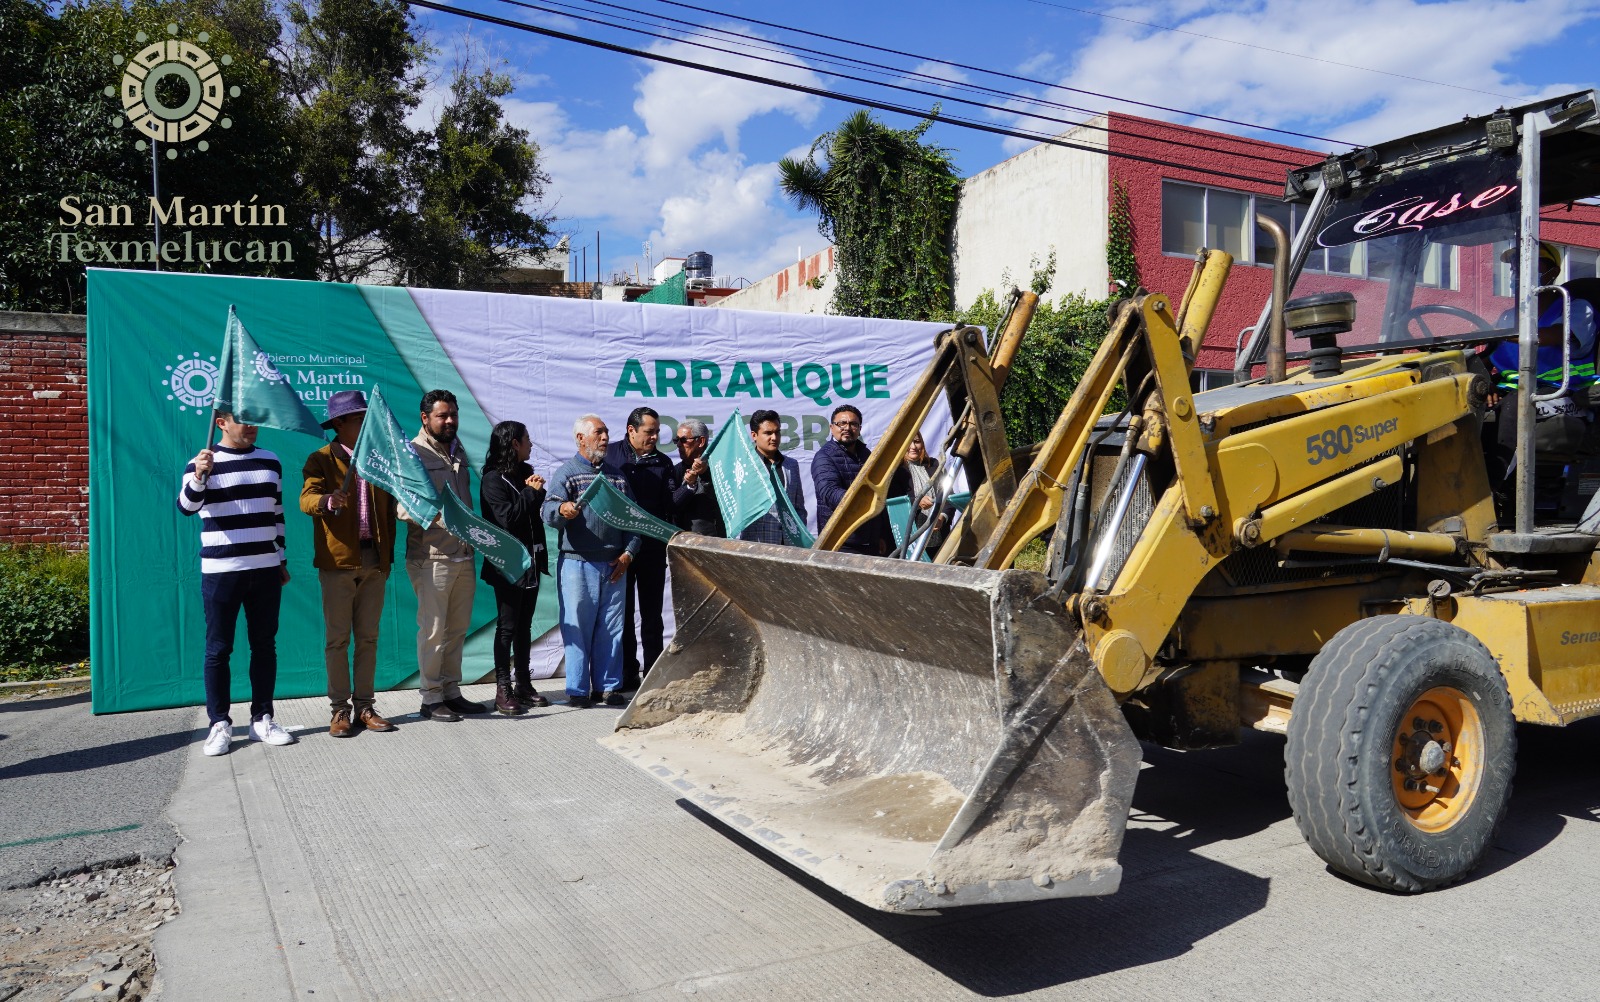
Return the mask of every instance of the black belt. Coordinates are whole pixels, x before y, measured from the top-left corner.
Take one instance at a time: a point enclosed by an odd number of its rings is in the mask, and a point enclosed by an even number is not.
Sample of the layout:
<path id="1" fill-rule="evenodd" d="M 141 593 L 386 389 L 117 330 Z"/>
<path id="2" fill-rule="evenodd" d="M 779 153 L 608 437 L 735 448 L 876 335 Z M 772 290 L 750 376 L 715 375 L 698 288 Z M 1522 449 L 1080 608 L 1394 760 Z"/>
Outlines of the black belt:
<path id="1" fill-rule="evenodd" d="M 362 539 L 359 546 L 363 549 L 376 549 L 376 542 L 372 539 Z"/>

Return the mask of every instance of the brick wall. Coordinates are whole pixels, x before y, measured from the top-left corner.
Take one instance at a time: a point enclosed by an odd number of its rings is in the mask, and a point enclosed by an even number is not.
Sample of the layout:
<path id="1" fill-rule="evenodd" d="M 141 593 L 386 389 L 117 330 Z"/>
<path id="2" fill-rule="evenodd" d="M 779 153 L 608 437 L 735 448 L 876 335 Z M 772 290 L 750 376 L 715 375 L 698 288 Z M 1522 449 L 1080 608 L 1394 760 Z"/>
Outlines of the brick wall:
<path id="1" fill-rule="evenodd" d="M 0 536 L 0 543 L 57 543 L 76 548 L 86 547 L 88 541 L 86 352 L 84 316 L 0 312 L 0 430 Z"/>

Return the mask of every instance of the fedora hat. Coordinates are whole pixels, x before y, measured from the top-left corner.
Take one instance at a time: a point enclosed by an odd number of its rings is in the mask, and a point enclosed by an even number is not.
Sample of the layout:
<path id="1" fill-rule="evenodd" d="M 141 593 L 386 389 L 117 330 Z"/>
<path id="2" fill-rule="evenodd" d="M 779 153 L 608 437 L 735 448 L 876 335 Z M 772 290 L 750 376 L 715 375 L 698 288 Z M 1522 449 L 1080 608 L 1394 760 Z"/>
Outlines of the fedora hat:
<path id="1" fill-rule="evenodd" d="M 333 428 L 335 421 L 350 414 L 367 411 L 367 403 L 363 393 L 358 390 L 343 390 L 335 393 L 330 397 L 327 406 L 327 419 L 321 423 L 321 427 L 328 429 Z"/>

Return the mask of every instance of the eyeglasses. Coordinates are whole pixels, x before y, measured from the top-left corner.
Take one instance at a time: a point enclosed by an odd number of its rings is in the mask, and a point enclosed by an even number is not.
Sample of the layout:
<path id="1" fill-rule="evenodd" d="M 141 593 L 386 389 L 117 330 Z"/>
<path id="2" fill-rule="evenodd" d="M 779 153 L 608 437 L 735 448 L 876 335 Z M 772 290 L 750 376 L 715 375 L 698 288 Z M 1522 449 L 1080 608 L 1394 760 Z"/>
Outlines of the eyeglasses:
<path id="1" fill-rule="evenodd" d="M 700 436 L 678 436 L 673 440 L 681 445 L 682 444 L 694 441 Z"/>
<path id="2" fill-rule="evenodd" d="M 861 421 L 833 421 L 834 426 L 843 428 L 848 427 L 861 427 Z"/>

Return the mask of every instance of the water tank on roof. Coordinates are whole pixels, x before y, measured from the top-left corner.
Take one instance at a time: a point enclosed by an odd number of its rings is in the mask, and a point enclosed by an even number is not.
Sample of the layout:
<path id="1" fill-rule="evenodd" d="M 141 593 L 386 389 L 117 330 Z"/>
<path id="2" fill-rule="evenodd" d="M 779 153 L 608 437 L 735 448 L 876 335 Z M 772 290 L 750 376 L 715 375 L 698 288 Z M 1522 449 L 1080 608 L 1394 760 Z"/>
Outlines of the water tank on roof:
<path id="1" fill-rule="evenodd" d="M 687 279 L 709 279 L 713 277 L 713 259 L 710 253 L 702 251 L 697 251 L 689 254 L 685 260 L 684 270 Z"/>

